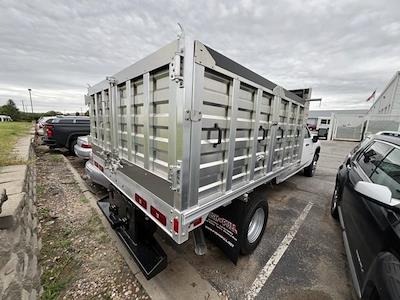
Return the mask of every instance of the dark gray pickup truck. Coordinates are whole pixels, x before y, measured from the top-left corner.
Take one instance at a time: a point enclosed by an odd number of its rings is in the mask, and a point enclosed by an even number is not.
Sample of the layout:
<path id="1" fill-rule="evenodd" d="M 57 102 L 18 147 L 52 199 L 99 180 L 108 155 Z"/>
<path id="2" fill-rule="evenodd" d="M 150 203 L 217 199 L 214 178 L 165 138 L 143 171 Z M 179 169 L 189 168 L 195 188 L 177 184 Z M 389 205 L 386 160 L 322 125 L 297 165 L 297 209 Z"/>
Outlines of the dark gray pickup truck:
<path id="1" fill-rule="evenodd" d="M 74 147 L 76 143 L 79 136 L 84 136 L 90 134 L 90 121 L 89 117 L 81 116 L 65 116 L 61 118 L 56 118 L 50 123 L 46 123 L 45 128 L 45 134 L 43 142 L 51 148 L 67 148 L 71 154 L 74 154 Z"/>

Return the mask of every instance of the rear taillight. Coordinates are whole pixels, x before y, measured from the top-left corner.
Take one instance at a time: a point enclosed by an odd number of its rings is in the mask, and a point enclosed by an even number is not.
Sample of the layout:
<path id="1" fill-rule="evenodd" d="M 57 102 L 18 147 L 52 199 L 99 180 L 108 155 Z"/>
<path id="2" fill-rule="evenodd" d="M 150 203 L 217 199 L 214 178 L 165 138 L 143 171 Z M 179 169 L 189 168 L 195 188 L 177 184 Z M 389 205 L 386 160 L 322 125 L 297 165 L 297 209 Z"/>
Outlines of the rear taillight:
<path id="1" fill-rule="evenodd" d="M 147 209 L 147 201 L 141 197 L 137 194 L 135 194 L 135 201 L 145 209 Z"/>
<path id="2" fill-rule="evenodd" d="M 104 172 L 104 170 L 103 166 L 98 163 L 99 162 L 94 161 L 94 165 L 101 171 Z"/>
<path id="3" fill-rule="evenodd" d="M 81 147 L 84 148 L 92 148 L 91 144 L 88 144 L 82 143 Z"/>
<path id="4" fill-rule="evenodd" d="M 162 224 L 165 226 L 166 226 L 166 216 L 159 211 L 155 208 L 152 205 L 151 207 L 151 211 L 150 211 L 153 216 Z"/>
<path id="5" fill-rule="evenodd" d="M 54 126 L 52 125 L 46 125 L 46 134 L 48 138 L 49 138 L 53 137 L 54 133 L 53 128 L 54 130 Z"/>
<path id="6" fill-rule="evenodd" d="M 179 232 L 179 222 L 178 218 L 174 218 L 173 221 L 173 229 L 176 234 L 180 233 Z"/>

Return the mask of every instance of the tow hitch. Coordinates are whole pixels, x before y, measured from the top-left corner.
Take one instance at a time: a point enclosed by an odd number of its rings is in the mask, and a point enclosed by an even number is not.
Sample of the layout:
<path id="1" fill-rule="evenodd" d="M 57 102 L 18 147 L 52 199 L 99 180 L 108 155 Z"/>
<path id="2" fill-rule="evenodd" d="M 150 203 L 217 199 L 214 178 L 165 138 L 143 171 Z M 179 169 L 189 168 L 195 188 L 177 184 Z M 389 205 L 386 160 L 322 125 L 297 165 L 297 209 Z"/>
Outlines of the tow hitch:
<path id="1" fill-rule="evenodd" d="M 167 256 L 156 240 L 153 235 L 157 227 L 157 225 L 147 218 L 143 212 L 139 209 L 128 199 L 116 190 L 111 190 L 108 196 L 98 200 L 98 205 L 120 238 L 123 242 L 143 273 L 148 280 L 155 276 L 167 267 Z"/>

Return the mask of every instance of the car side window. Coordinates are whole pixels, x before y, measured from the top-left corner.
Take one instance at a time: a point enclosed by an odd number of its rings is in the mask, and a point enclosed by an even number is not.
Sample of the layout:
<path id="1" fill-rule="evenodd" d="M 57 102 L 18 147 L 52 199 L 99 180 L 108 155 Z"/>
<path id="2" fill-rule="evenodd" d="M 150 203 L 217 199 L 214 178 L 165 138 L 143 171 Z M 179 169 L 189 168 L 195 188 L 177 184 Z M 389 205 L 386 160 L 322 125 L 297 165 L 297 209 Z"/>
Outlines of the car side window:
<path id="1" fill-rule="evenodd" d="M 372 182 L 382 185 L 387 186 L 391 190 L 393 198 L 400 199 L 400 149 L 393 149 L 383 160 L 373 172 L 370 178 Z"/>
<path id="2" fill-rule="evenodd" d="M 89 124 L 90 122 L 90 120 L 84 119 L 77 119 L 76 122 L 78 124 Z"/>
<path id="3" fill-rule="evenodd" d="M 383 159 L 386 155 L 393 148 L 387 144 L 379 142 L 375 142 L 363 152 L 361 154 L 358 158 L 358 163 L 367 176 L 370 177 L 375 169 Z"/>
<path id="4" fill-rule="evenodd" d="M 310 138 L 311 137 L 310 134 L 309 130 L 306 128 L 304 128 L 304 138 Z"/>
<path id="5" fill-rule="evenodd" d="M 73 121 L 75 120 L 71 119 L 60 119 L 58 122 L 58 123 L 63 124 L 73 124 Z"/>

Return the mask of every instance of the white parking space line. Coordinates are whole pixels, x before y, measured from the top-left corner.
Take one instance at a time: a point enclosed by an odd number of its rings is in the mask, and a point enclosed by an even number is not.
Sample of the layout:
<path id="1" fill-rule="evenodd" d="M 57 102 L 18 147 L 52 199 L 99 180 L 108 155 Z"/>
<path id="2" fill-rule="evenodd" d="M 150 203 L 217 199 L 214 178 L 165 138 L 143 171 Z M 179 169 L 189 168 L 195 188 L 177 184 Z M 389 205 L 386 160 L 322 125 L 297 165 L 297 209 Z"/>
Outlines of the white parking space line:
<path id="1" fill-rule="evenodd" d="M 249 300 L 255 298 L 258 294 L 266 282 L 284 254 L 301 226 L 306 218 L 314 203 L 309 202 L 303 210 L 282 241 L 274 253 L 263 268 L 259 273 L 253 283 L 248 292 L 246 293 L 245 298 Z"/>

